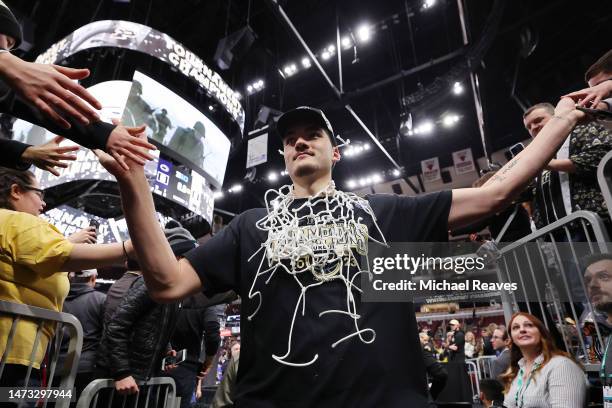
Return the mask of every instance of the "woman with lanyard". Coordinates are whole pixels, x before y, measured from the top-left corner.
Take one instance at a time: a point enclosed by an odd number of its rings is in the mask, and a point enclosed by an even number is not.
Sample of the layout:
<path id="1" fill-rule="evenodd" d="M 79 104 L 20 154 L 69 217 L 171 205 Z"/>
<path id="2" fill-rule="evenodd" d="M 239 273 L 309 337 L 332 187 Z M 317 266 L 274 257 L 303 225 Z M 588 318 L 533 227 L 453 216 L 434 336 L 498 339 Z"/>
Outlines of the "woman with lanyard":
<path id="1" fill-rule="evenodd" d="M 579 408 L 585 406 L 587 384 L 585 375 L 581 367 L 567 354 L 556 347 L 550 334 L 541 321 L 531 314 L 520 312 L 513 315 L 509 323 L 509 329 L 511 337 L 511 363 L 509 369 L 500 377 L 505 384 L 505 396 L 504 405 L 509 408 Z"/>

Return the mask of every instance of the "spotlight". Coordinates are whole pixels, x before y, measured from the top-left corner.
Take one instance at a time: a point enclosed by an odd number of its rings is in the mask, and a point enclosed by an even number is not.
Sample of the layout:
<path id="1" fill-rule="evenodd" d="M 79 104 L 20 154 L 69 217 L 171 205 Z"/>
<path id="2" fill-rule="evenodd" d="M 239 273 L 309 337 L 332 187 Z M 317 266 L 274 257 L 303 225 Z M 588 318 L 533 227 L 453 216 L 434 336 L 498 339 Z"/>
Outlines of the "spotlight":
<path id="1" fill-rule="evenodd" d="M 253 84 L 253 88 L 257 90 L 259 90 L 263 89 L 264 85 L 264 81 L 260 79 Z"/>
<path id="2" fill-rule="evenodd" d="M 268 181 L 274 182 L 277 181 L 278 177 L 277 173 L 272 171 L 271 172 L 267 174 L 269 175 L 267 177 Z"/>
<path id="3" fill-rule="evenodd" d="M 326 50 L 322 52 L 321 56 L 323 60 L 329 60 L 331 57 L 331 53 L 328 51 Z"/>
<path id="4" fill-rule="evenodd" d="M 453 86 L 453 92 L 455 95 L 459 95 L 463 93 L 464 89 L 462 84 L 458 82 L 455 82 Z"/>
<path id="5" fill-rule="evenodd" d="M 210 110 L 208 111 L 214 111 L 214 107 L 215 106 L 209 105 L 208 109 Z"/>
<path id="6" fill-rule="evenodd" d="M 236 193 L 242 191 L 243 188 L 242 185 L 238 184 L 233 185 L 231 188 L 227 191 L 231 193 Z"/>
<path id="7" fill-rule="evenodd" d="M 459 121 L 459 117 L 457 115 L 453 114 L 448 114 L 450 115 L 446 115 L 442 118 L 442 122 L 443 126 L 449 128 L 453 126 Z"/>
<path id="8" fill-rule="evenodd" d="M 221 199 L 223 196 L 223 192 L 221 191 L 215 191 L 213 194 L 213 199 L 216 200 Z"/>
<path id="9" fill-rule="evenodd" d="M 432 7 L 436 4 L 436 0 L 424 0 L 422 8 L 424 9 L 428 9 Z"/>
<path id="10" fill-rule="evenodd" d="M 350 189 L 354 189 L 357 185 L 357 183 L 353 180 L 349 180 L 347 183 L 348 188 Z"/>
<path id="11" fill-rule="evenodd" d="M 359 185 L 361 186 L 365 186 L 367 183 L 366 179 L 362 178 L 360 178 L 359 181 Z"/>
<path id="12" fill-rule="evenodd" d="M 394 169 L 392 173 L 394 177 L 399 177 L 401 174 L 400 170 L 396 169 Z"/>
<path id="13" fill-rule="evenodd" d="M 427 120 L 418 125 L 417 127 L 414 131 L 415 134 L 429 134 L 433 132 L 434 128 L 435 127 L 433 122 L 428 120 Z"/>
<path id="14" fill-rule="evenodd" d="M 247 87 L 247 91 L 250 93 L 253 92 L 253 87 L 252 85 L 248 85 Z"/>
<path id="15" fill-rule="evenodd" d="M 349 36 L 343 36 L 341 40 L 341 44 L 344 49 L 347 49 L 351 47 L 353 45 Z"/>
<path id="16" fill-rule="evenodd" d="M 286 75 L 288 76 L 292 76 L 293 75 L 297 72 L 297 65 L 292 63 L 285 66 L 283 70 Z"/>
<path id="17" fill-rule="evenodd" d="M 363 148 L 365 150 L 369 150 L 370 148 L 370 144 L 368 143 L 364 143 Z"/>
<path id="18" fill-rule="evenodd" d="M 304 68 L 306 68 L 306 69 L 311 67 L 311 62 L 309 58 L 308 57 L 304 57 L 303 59 L 302 57 L 301 63 Z"/>
<path id="19" fill-rule="evenodd" d="M 334 45 L 330 45 L 325 49 L 331 54 L 333 54 L 335 51 L 335 47 Z"/>
<path id="20" fill-rule="evenodd" d="M 382 178 L 379 174 L 375 173 L 377 174 L 373 174 L 371 177 L 373 183 L 378 183 L 382 182 Z"/>
<path id="21" fill-rule="evenodd" d="M 364 43 L 369 41 L 371 37 L 371 30 L 370 26 L 366 24 L 362 24 L 357 30 L 357 36 L 360 41 Z"/>

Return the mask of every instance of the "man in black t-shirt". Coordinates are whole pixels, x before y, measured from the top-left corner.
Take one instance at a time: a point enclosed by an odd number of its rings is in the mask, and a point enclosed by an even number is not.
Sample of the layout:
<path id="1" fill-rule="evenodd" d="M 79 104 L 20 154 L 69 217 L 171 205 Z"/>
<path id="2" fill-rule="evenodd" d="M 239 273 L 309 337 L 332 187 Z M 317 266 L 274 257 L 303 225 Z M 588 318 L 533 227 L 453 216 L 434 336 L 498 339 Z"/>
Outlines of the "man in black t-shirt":
<path id="1" fill-rule="evenodd" d="M 150 294 L 159 302 L 171 302 L 199 291 L 214 293 L 232 289 L 242 296 L 241 323 L 242 349 L 234 399 L 236 407 L 427 407 L 425 371 L 412 303 L 361 302 L 358 287 L 351 283 L 359 258 L 366 255 L 368 241 L 411 242 L 446 241 L 449 228 L 467 224 L 504 208 L 543 167 L 583 114 L 575 109 L 572 101 L 565 99 L 558 104 L 556 117 L 542 131 L 540 137 L 504 167 L 485 186 L 434 193 L 416 197 L 376 194 L 361 198 L 335 189 L 331 176 L 333 165 L 341 159 L 331 124 L 320 110 L 307 107 L 295 108 L 279 118 L 277 129 L 283 142 L 285 164 L 293 184 L 278 191 L 268 209 L 251 209 L 237 216 L 224 230 L 177 263 L 155 221 L 155 211 L 143 170 L 137 167 L 126 172 L 108 155 L 99 152 L 100 161 L 118 180 L 130 233 Z"/>

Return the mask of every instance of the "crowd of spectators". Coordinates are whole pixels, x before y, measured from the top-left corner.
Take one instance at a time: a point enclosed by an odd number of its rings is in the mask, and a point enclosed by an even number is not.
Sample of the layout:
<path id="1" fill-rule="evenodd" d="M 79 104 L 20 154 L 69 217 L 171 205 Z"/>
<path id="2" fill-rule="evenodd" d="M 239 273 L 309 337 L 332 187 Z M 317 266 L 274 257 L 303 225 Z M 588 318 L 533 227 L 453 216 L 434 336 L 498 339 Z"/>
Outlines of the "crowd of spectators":
<path id="1" fill-rule="evenodd" d="M 74 158 L 71 148 L 59 148 L 60 139 L 39 147 L 23 145 L 1 139 L 0 174 L 0 300 L 74 314 L 84 327 L 84 339 L 76 383 L 78 393 L 94 378 L 113 378 L 117 394 L 138 394 L 139 383 L 152 377 L 169 375 L 175 379 L 182 408 L 186 408 L 200 396 L 204 377 L 213 369 L 220 384 L 213 400 L 213 407 L 232 407 L 239 366 L 241 342 L 231 336 L 220 341 L 219 311 L 193 291 L 178 302 L 172 293 L 161 295 L 144 273 L 136 255 L 144 252 L 130 241 L 112 244 L 95 244 L 95 232 L 88 228 L 66 238 L 54 226 L 39 217 L 45 208 L 44 193 L 33 174 L 25 169 L 31 164 L 52 172 Z M 584 368 L 573 353 L 558 348 L 549 329 L 539 317 L 519 311 L 505 324 L 466 328 L 457 318 L 435 333 L 424 330 L 419 336 L 432 399 L 443 396 L 450 384 L 452 364 L 462 367 L 467 359 L 491 356 L 491 378 L 480 382 L 481 400 L 485 406 L 528 407 L 581 407 L 586 403 L 587 383 Z M 44 126 L 89 148 L 98 149 L 98 157 L 114 158 L 123 172 L 151 158 L 147 150 L 155 147 L 138 136 L 144 128 L 131 128 L 99 122 L 97 115 L 82 99 L 99 108 L 98 102 L 83 88 L 71 80 L 87 77 L 88 71 L 25 62 L 7 52 L 0 52 L 0 77 L 7 88 L 0 107 L 7 112 Z M 556 158 L 552 159 L 530 188 L 532 195 L 528 209 L 513 201 L 511 213 L 498 213 L 507 221 L 487 220 L 502 236 L 517 212 L 530 217 L 536 228 L 542 228 L 577 210 L 588 210 L 600 215 L 611 233 L 610 215 L 594 178 L 600 159 L 612 149 L 609 128 L 588 120 L 574 128 Z M 0 380 L 0 387 L 24 386 L 19 381 L 31 373 L 31 385 L 40 386 L 43 376 L 40 371 L 48 344 L 55 334 L 53 325 L 43 325 L 41 337 L 35 324 L 24 319 L 13 326 L 12 319 L 2 315 L 0 319 L 0 352 L 5 363 Z M 609 110 L 612 91 L 612 52 L 608 52 L 586 72 L 589 88 L 566 95 L 584 106 Z M 585 260 L 581 268 L 591 303 L 611 321 L 612 289 L 607 287 L 612 271 L 609 257 Z M 177 222 L 170 222 L 163 231 L 171 253 L 167 255 L 178 260 L 199 245 L 195 238 Z M 555 107 L 544 102 L 533 105 L 523 116 L 524 126 L 534 140 L 555 116 Z M 95 290 L 96 268 L 124 265 L 126 272 L 113 284 L 106 295 Z M 20 34 L 9 24 L 0 37 L 0 48 L 9 50 L 20 42 Z M 587 239 L 579 228 L 570 231 L 573 242 Z M 605 354 L 602 360 L 603 382 L 608 381 L 606 363 Z M 185 349 L 185 361 L 178 362 L 165 357 L 175 357 Z M 15 19 L 7 8 L 0 2 L 3 17 Z M 5 351 L 9 332 L 13 337 L 12 349 Z M 16 96 L 18 102 L 5 105 Z M 242 366 L 250 362 L 244 355 Z M 74 272 L 69 282 L 67 272 Z"/>

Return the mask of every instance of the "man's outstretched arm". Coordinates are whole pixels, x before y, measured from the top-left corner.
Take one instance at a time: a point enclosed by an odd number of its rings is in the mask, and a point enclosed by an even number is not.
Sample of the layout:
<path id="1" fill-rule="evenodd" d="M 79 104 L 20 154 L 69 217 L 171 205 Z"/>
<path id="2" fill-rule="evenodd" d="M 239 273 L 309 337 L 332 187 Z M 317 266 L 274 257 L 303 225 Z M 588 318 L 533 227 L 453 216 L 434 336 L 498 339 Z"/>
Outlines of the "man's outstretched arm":
<path id="1" fill-rule="evenodd" d="M 196 272 L 188 261 L 184 259 L 177 261 L 157 220 L 153 201 L 149 185 L 145 177 L 143 167 L 126 159 L 131 170 L 126 170 L 110 156 L 99 150 L 95 150 L 100 162 L 109 172 L 115 176 L 120 188 L 123 208 L 133 246 L 137 256 L 150 295 L 158 303 L 168 303 L 184 298 L 201 290 L 202 283 Z"/>
<path id="2" fill-rule="evenodd" d="M 480 188 L 453 189 L 451 208 L 448 221 L 450 230 L 476 221 L 490 214 L 501 211 L 511 203 L 524 189 L 531 180 L 535 178 L 554 156 L 578 121 L 584 117 L 584 113 L 575 109 L 573 101 L 569 98 L 562 98 L 555 109 L 555 114 L 538 135 L 522 152 L 511 160 Z"/>

